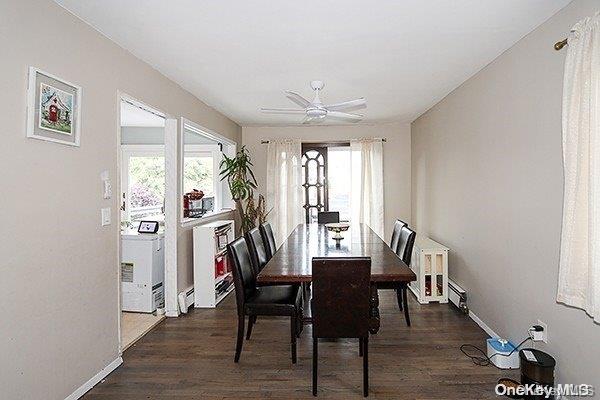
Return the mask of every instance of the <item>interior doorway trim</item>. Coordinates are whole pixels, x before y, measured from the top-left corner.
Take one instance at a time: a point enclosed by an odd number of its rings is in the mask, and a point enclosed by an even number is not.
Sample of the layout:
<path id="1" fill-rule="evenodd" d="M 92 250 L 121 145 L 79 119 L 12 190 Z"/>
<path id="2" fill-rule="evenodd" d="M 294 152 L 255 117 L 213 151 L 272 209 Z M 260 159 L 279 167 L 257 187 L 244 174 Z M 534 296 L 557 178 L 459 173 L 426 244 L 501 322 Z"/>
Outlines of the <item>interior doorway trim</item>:
<path id="1" fill-rule="evenodd" d="M 121 171 L 123 162 L 120 149 L 121 143 L 121 100 L 152 113 L 165 119 L 164 139 L 165 173 L 165 238 L 164 242 L 165 252 L 165 279 L 164 283 L 165 291 L 165 315 L 170 316 L 178 316 L 177 297 L 177 204 L 177 119 L 158 109 L 118 89 L 117 94 L 117 148 L 119 149 L 117 159 L 116 187 L 121 189 Z M 120 270 L 122 249 L 121 244 L 121 229 L 118 225 L 117 230 L 118 258 L 116 263 L 118 280 L 118 329 L 119 357 L 123 351 L 121 319 L 122 305 L 121 276 Z M 114 196 L 115 208 L 120 210 L 121 196 Z M 119 211 L 119 222 L 122 220 Z"/>
<path id="2" fill-rule="evenodd" d="M 178 121 L 174 118 L 167 118 L 165 122 L 165 219 L 165 315 L 168 317 L 179 317 L 179 312 L 177 294 L 178 287 L 177 274 L 177 243 L 178 221 L 178 209 L 179 205 L 178 188 Z"/>

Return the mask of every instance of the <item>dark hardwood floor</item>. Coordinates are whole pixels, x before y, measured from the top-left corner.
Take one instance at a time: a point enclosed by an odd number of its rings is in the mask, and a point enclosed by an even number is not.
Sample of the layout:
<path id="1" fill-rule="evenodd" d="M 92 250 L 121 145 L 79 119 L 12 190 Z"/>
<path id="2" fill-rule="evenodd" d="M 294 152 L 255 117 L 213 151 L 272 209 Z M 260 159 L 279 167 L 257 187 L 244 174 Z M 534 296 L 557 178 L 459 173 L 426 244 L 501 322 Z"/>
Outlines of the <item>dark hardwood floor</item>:
<path id="1" fill-rule="evenodd" d="M 311 399 L 311 371 L 312 347 L 310 326 L 306 326 L 298 343 L 298 364 L 291 365 L 289 346 L 289 321 L 285 318 L 259 318 L 249 341 L 245 341 L 239 365 L 233 362 L 236 332 L 235 296 L 230 295 L 216 310 L 197 309 L 180 318 L 166 320 L 125 352 L 123 365 L 84 396 L 85 400 L 192 399 Z M 394 291 L 381 291 L 381 330 L 370 338 L 370 399 L 496 399 L 493 389 L 498 379 L 504 376 L 517 377 L 516 372 L 501 371 L 491 367 L 476 366 L 460 352 L 459 346 L 466 342 L 485 348 L 486 334 L 472 321 L 450 305 L 420 305 L 409 295 L 412 325 L 408 327 L 398 309 Z M 362 399 L 362 367 L 357 340 L 344 340 L 336 342 L 323 342 L 319 348 L 319 399 Z"/>

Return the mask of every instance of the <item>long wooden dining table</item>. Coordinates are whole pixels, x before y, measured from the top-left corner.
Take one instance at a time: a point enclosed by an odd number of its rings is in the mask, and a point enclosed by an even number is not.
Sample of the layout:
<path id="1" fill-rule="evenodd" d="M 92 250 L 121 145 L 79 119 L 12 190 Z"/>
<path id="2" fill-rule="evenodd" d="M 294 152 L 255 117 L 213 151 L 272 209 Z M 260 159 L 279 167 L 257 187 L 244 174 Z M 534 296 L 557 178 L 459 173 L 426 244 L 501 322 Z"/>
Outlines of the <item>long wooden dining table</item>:
<path id="1" fill-rule="evenodd" d="M 298 284 L 312 281 L 312 257 L 371 257 L 371 333 L 377 333 L 380 324 L 378 307 L 379 303 L 378 289 L 397 289 L 402 295 L 402 300 L 406 321 L 410 325 L 406 295 L 406 288 L 409 282 L 416 280 L 416 275 L 367 224 L 353 224 L 348 231 L 342 233 L 343 239 L 338 242 L 332 238 L 334 233 L 328 231 L 323 224 L 299 224 L 274 254 L 257 278 L 258 284 Z"/>

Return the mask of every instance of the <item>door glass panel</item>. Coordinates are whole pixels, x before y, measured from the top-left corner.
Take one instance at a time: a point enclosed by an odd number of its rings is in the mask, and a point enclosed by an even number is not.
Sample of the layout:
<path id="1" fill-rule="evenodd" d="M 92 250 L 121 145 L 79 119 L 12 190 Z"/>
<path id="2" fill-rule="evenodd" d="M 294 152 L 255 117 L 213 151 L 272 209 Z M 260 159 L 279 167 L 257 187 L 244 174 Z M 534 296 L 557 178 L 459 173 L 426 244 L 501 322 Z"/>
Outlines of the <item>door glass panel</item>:
<path id="1" fill-rule="evenodd" d="M 312 207 L 308 209 L 309 221 L 307 222 L 316 222 L 317 220 L 317 209 L 314 207 Z"/>
<path id="2" fill-rule="evenodd" d="M 317 188 L 314 186 L 310 186 L 308 189 L 308 204 L 311 206 L 316 206 L 318 205 L 317 194 Z"/>
<path id="3" fill-rule="evenodd" d="M 309 160 L 306 165 L 307 165 L 308 173 L 308 178 L 307 183 L 310 184 L 316 184 L 317 182 L 317 170 L 318 166 L 316 160 Z"/>
<path id="4" fill-rule="evenodd" d="M 324 197 L 324 185 L 323 187 L 322 185 L 318 187 L 319 191 L 319 200 L 318 207 L 319 211 L 324 211 L 323 201 Z"/>
<path id="5" fill-rule="evenodd" d="M 315 158 L 319 155 L 318 151 L 314 150 L 310 150 L 305 153 L 308 158 Z"/>

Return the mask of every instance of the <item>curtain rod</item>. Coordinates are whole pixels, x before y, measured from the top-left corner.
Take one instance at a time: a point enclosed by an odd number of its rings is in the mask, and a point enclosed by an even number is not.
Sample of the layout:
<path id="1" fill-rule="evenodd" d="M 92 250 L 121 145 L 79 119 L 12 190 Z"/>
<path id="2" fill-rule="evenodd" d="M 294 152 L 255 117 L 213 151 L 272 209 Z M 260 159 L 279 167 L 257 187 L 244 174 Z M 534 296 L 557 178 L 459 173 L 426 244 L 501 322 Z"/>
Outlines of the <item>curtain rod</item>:
<path id="1" fill-rule="evenodd" d="M 560 41 L 556 43 L 555 42 L 554 48 L 556 51 L 560 51 L 561 49 L 567 45 L 568 45 L 568 39 L 563 39 L 565 40 Z"/>
<path id="2" fill-rule="evenodd" d="M 347 140 L 330 140 L 310 141 L 302 141 L 302 143 L 348 143 L 348 142 L 353 140 L 354 139 L 349 139 Z M 271 142 L 268 140 L 261 140 L 261 144 L 268 144 Z M 373 138 L 375 139 L 379 139 L 383 142 L 387 142 L 387 138 Z"/>

